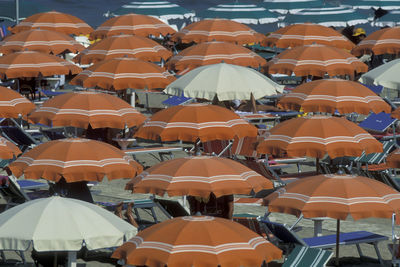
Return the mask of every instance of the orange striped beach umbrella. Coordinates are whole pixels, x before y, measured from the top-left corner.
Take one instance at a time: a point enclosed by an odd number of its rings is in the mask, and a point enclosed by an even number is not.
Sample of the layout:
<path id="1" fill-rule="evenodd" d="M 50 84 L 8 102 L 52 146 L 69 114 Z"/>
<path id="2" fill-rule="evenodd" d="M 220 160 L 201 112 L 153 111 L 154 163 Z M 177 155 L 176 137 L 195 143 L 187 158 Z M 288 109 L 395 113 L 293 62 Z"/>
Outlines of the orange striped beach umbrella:
<path id="1" fill-rule="evenodd" d="M 386 163 L 389 168 L 400 168 L 400 150 L 399 148 L 387 155 L 386 159 Z"/>
<path id="2" fill-rule="evenodd" d="M 33 29 L 7 36 L 0 43 L 0 52 L 4 54 L 27 50 L 55 54 L 55 55 L 67 52 L 78 53 L 86 48 L 71 37 L 65 34 L 58 32 L 46 30 L 38 29 Z"/>
<path id="3" fill-rule="evenodd" d="M 140 36 L 147 37 L 150 35 L 157 37 L 163 35 L 172 34 L 176 32 L 172 27 L 158 19 L 154 17 L 149 16 L 140 14 L 126 14 L 109 19 L 102 24 L 94 31 L 90 35 L 90 39 L 94 40 L 99 38 L 102 39 L 110 36 L 123 34 L 127 34 Z"/>
<path id="4" fill-rule="evenodd" d="M 298 86 L 288 94 L 281 98 L 278 104 L 285 109 L 300 110 L 301 108 L 305 112 L 320 112 L 335 113 L 336 109 L 340 114 L 345 114 L 354 112 L 362 114 L 369 114 L 370 112 L 379 113 L 381 112 L 390 113 L 391 107 L 379 96 L 365 86 L 357 82 L 339 79 L 323 79 L 301 84 Z"/>
<path id="5" fill-rule="evenodd" d="M 181 196 L 186 195 L 197 196 L 207 198 L 212 192 L 217 197 L 234 194 L 250 194 L 253 189 L 255 193 L 264 189 L 272 189 L 273 185 L 271 181 L 260 175 L 256 172 L 237 162 L 227 158 L 203 156 L 194 156 L 169 160 L 153 166 L 131 180 L 126 186 L 125 190 L 132 190 L 133 193 L 147 193 L 156 194 L 162 196 L 166 193 L 170 196 Z"/>
<path id="6" fill-rule="evenodd" d="M 99 62 L 86 69 L 71 80 L 70 84 L 83 86 L 87 88 L 96 86 L 101 88 L 119 90 L 130 88 L 139 89 L 149 89 L 164 88 L 176 79 L 172 74 L 157 65 L 153 63 L 144 61 L 134 58 L 125 58 L 115 58 L 102 61 Z"/>
<path id="7" fill-rule="evenodd" d="M 400 119 L 400 108 L 396 108 L 392 113 L 391 111 L 391 117 L 395 118 Z"/>
<path id="8" fill-rule="evenodd" d="M 129 35 L 115 35 L 117 36 L 112 36 L 93 44 L 76 56 L 73 60 L 74 62 L 82 64 L 89 64 L 108 59 L 122 57 L 133 57 L 148 61 L 158 62 L 163 59 L 166 60 L 173 54 L 168 50 L 154 41 L 145 37 Z"/>
<path id="9" fill-rule="evenodd" d="M 39 145 L 23 154 L 9 166 L 10 169 L 15 176 L 19 177 L 24 174 L 25 179 L 44 179 L 57 182 L 63 177 L 67 182 L 88 181 L 102 181 L 105 176 L 108 180 L 124 178 L 131 178 L 143 170 L 141 166 L 129 156 L 119 149 L 109 144 L 98 141 L 80 138 L 66 138 L 47 142 Z"/>
<path id="10" fill-rule="evenodd" d="M 225 63 L 251 67 L 256 68 L 266 64 L 266 60 L 257 54 L 244 47 L 230 43 L 213 41 L 214 42 L 208 42 L 202 43 L 186 48 L 168 60 L 167 65 L 166 63 L 167 68 L 181 71 L 187 69 L 193 69 L 199 66 L 221 63 Z"/>
<path id="11" fill-rule="evenodd" d="M 121 129 L 128 127 L 138 126 L 145 121 L 146 117 L 139 112 L 126 102 L 115 96 L 103 93 L 87 91 L 81 92 L 72 92 L 56 96 L 44 102 L 43 105 L 30 114 L 28 118 L 31 122 L 44 124 L 50 126 L 72 126 L 87 129 L 90 124 L 93 129 L 107 127 Z"/>
<path id="12" fill-rule="evenodd" d="M 273 212 L 287 213 L 297 216 L 303 215 L 305 218 L 329 217 L 337 220 L 336 255 L 336 263 L 339 267 L 339 246 L 340 220 L 346 220 L 349 215 L 355 220 L 372 217 L 377 218 L 391 218 L 393 213 L 397 213 L 400 209 L 400 193 L 391 187 L 381 182 L 365 177 L 359 176 L 330 174 L 332 175 L 321 175 L 304 178 L 293 182 L 279 189 L 265 198 L 264 202 L 268 207 L 268 211 Z"/>
<path id="13" fill-rule="evenodd" d="M 140 138 L 154 140 L 170 141 L 183 140 L 181 141 L 195 142 L 199 139 L 203 142 L 213 140 L 228 140 L 232 139 L 236 136 L 240 137 L 257 135 L 257 128 L 246 121 L 240 118 L 240 116 L 225 108 L 214 105 L 200 104 L 193 104 L 176 106 L 167 108 L 156 113 L 138 129 L 135 136 Z"/>
<path id="14" fill-rule="evenodd" d="M 333 29 L 322 25 L 310 23 L 305 23 L 301 24 L 294 24 L 281 28 L 274 32 L 270 34 L 260 43 L 264 46 L 268 46 L 282 48 L 292 48 L 297 46 L 301 46 L 315 44 L 327 45 L 332 46 L 343 49 L 350 50 L 355 46 L 351 41 L 341 34 Z"/>
<path id="15" fill-rule="evenodd" d="M 243 24 L 233 21 L 225 19 L 207 19 L 192 23 L 182 29 L 178 32 L 172 35 L 171 40 L 176 42 L 189 43 L 193 42 L 197 43 L 214 41 L 218 41 L 229 42 L 239 44 L 260 43 L 264 38 L 264 36 L 251 29 L 251 28 Z"/>
<path id="16" fill-rule="evenodd" d="M 47 76 L 69 74 L 76 74 L 82 71 L 79 67 L 59 57 L 53 55 L 32 51 L 24 51 L 20 52 L 17 52 L 7 55 L 0 57 L 0 79 L 8 78 L 31 77 Z"/>
<path id="17" fill-rule="evenodd" d="M 282 251 L 265 239 L 244 226 L 230 220 L 208 216 L 186 216 L 172 219 L 159 223 L 139 232 L 135 237 L 131 239 L 120 247 L 112 254 L 112 258 L 121 259 L 124 265 L 158 267 L 158 266 L 179 267 L 210 267 L 214 266 L 229 267 L 234 267 L 261 266 L 263 262 L 268 262 L 282 258 Z"/>
<path id="18" fill-rule="evenodd" d="M 12 159 L 16 157 L 22 153 L 22 152 L 15 144 L 11 142 L 7 139 L 1 136 L 0 137 L 0 159 Z"/>
<path id="19" fill-rule="evenodd" d="M 15 91 L 6 87 L 0 86 L 0 118 L 19 118 L 20 116 L 24 116 L 30 113 L 34 108 L 35 110 L 35 105 L 30 101 L 26 98 Z"/>
<path id="20" fill-rule="evenodd" d="M 351 52 L 356 56 L 360 56 L 364 54 L 369 54 L 373 53 L 375 55 L 389 54 L 393 54 L 397 55 L 400 51 L 400 27 L 386 28 L 382 29 L 374 32 L 369 35 L 358 44 Z"/>
<path id="21" fill-rule="evenodd" d="M 267 63 L 265 69 L 268 73 L 273 74 L 279 73 L 289 75 L 293 73 L 297 76 L 305 76 L 310 75 L 320 77 L 324 77 L 326 73 L 330 76 L 343 75 L 348 75 L 353 78 L 356 73 L 363 73 L 368 71 L 368 66 L 357 58 L 344 50 L 329 46 L 320 45 L 314 44 L 315 45 L 298 46 L 284 51 Z"/>
<path id="22" fill-rule="evenodd" d="M 280 123 L 270 130 L 270 135 L 262 142 L 257 147 L 257 152 L 264 154 L 281 155 L 286 153 L 288 157 L 301 157 L 306 156 L 313 157 L 318 159 L 322 158 L 327 154 L 332 158 L 347 156 L 360 156 L 364 150 L 366 154 L 381 152 L 383 151 L 382 144 L 366 131 L 354 123 L 342 117 L 334 117 L 317 115 L 291 119 Z"/>
<path id="23" fill-rule="evenodd" d="M 94 29 L 82 20 L 72 15 L 55 11 L 51 11 L 49 12 L 37 13 L 23 20 L 18 24 L 16 26 L 12 27 L 10 31 L 13 33 L 16 33 L 32 29 L 36 29 L 38 28 L 46 30 L 51 30 L 61 32 L 67 34 L 72 34 L 76 35 L 85 34 L 89 34 Z"/>

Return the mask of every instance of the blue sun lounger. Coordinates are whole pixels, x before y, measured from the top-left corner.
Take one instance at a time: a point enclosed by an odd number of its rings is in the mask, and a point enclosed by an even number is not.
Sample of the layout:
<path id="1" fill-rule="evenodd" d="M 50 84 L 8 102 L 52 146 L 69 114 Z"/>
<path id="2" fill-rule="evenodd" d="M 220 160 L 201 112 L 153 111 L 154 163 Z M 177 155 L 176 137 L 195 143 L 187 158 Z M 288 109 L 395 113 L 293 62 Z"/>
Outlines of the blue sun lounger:
<path id="1" fill-rule="evenodd" d="M 174 106 L 183 105 L 195 101 L 193 100 L 195 99 L 182 96 L 170 96 L 170 97 L 162 102 L 162 104 L 169 106 Z"/>
<path id="2" fill-rule="evenodd" d="M 336 247 L 336 234 L 330 235 L 320 236 L 309 238 L 303 238 L 298 237 L 295 233 L 289 230 L 285 225 L 278 223 L 272 222 L 265 220 L 261 220 L 261 224 L 265 226 L 273 235 L 286 244 L 291 244 L 303 246 L 313 248 L 326 249 L 330 249 Z M 385 236 L 365 231 L 354 231 L 356 232 L 340 233 L 339 238 L 339 245 L 356 245 L 360 258 L 366 258 L 363 254 L 361 249 L 360 244 L 369 244 L 373 246 L 376 252 L 378 259 L 383 266 L 384 264 L 378 247 L 378 243 L 390 239 L 386 236 Z"/>
<path id="3" fill-rule="evenodd" d="M 391 117 L 391 115 L 387 113 L 382 112 L 377 114 L 373 113 L 368 116 L 365 120 L 359 123 L 359 126 L 363 128 L 368 131 L 378 132 L 379 133 L 383 133 L 397 121 L 397 119 Z"/>

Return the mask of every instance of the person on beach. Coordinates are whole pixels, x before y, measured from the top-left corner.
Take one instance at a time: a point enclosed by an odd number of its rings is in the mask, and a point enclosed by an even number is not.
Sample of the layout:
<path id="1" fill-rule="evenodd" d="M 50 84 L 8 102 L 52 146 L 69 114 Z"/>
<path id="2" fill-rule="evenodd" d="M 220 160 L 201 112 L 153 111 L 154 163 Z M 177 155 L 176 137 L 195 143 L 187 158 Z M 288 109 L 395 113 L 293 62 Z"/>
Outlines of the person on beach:
<path id="1" fill-rule="evenodd" d="M 233 203 L 234 199 L 233 195 L 225 195 L 217 198 L 212 192 L 208 198 L 204 198 L 191 196 L 188 196 L 188 200 L 190 208 L 191 215 L 198 215 L 199 213 L 202 215 L 212 216 L 224 218 L 228 219 L 232 219 L 233 215 L 234 204 Z"/>

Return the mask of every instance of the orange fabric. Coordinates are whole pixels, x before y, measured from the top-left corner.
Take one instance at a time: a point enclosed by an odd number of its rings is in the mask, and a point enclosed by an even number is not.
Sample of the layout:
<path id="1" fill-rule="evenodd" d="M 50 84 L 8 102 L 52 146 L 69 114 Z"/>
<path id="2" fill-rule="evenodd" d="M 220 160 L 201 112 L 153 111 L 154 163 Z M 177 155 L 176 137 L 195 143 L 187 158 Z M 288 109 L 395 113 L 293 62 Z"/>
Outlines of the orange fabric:
<path id="1" fill-rule="evenodd" d="M 135 161 L 118 148 L 103 142 L 93 140 L 77 138 L 71 138 L 52 141 L 47 142 L 39 145 L 20 156 L 20 157 L 8 166 L 15 176 L 19 177 L 24 174 L 25 179 L 43 179 L 58 182 L 63 176 L 67 182 L 88 181 L 102 181 L 105 176 L 108 180 L 124 178 L 131 178 L 143 170 L 142 166 Z"/>
<path id="2" fill-rule="evenodd" d="M 376 55 L 387 54 L 395 54 L 397 55 L 400 51 L 400 27 L 396 26 L 398 27 L 393 27 L 381 29 L 374 32 L 369 35 L 358 44 L 358 45 L 350 52 L 356 56 L 360 56 L 364 54 L 370 54 L 372 53 Z"/>
<path id="3" fill-rule="evenodd" d="M 86 23 L 82 20 L 72 15 L 55 11 L 49 11 L 51 12 L 38 13 L 31 16 L 23 20 L 18 24 L 9 30 L 13 33 L 17 33 L 28 30 L 38 28 L 46 30 L 51 30 L 61 32 L 67 34 L 73 34 L 77 35 L 84 34 L 88 34 L 93 31 L 92 27 L 91 27 Z"/>
<path id="4" fill-rule="evenodd" d="M 179 217 L 159 223 L 139 232 L 136 237 L 125 243 L 112 254 L 112 258 L 122 259 L 126 265 L 157 267 L 163 266 L 174 267 L 190 266 L 203 267 L 211 267 L 215 266 L 228 267 L 251 266 L 261 266 L 263 261 L 268 262 L 282 258 L 282 251 L 266 240 L 241 224 L 222 218 L 196 216 L 194 217 Z"/>
<path id="5" fill-rule="evenodd" d="M 330 76 L 343 75 L 348 75 L 353 78 L 355 73 L 363 73 L 368 71 L 368 66 L 352 55 L 344 50 L 329 46 L 319 45 L 307 45 L 305 46 L 300 46 L 285 50 L 268 62 L 264 70 L 271 74 L 282 73 L 280 74 L 292 75 L 293 73 L 297 76 L 305 76 L 310 75 L 323 78 L 326 73 Z"/>
<path id="6" fill-rule="evenodd" d="M 398 119 L 400 119 L 400 108 L 395 109 L 391 114 L 391 117 Z"/>
<path id="7" fill-rule="evenodd" d="M 22 151 L 15 145 L 7 139 L 1 136 L 0 137 L 0 158 L 3 159 L 12 159 L 16 157 L 22 153 Z"/>
<path id="8" fill-rule="evenodd" d="M 223 19 L 207 19 L 192 23 L 182 29 L 178 32 L 172 35 L 171 40 L 176 42 L 189 43 L 193 42 L 197 43 L 213 41 L 218 41 L 229 42 L 239 44 L 260 43 L 264 38 L 264 36 L 256 32 L 249 27 L 245 25 L 231 20 Z"/>
<path id="9" fill-rule="evenodd" d="M 58 32 L 46 30 L 38 29 L 33 29 L 7 36 L 1 41 L 0 46 L 0 52 L 4 54 L 8 54 L 19 51 L 26 51 L 24 50 L 36 51 L 44 53 L 51 53 L 56 55 L 65 52 L 78 53 L 86 48 L 71 37 L 65 34 Z"/>
<path id="10" fill-rule="evenodd" d="M 343 35 L 331 28 L 322 25 L 310 23 L 306 23 L 302 24 L 295 24 L 291 25 L 281 28 L 267 36 L 261 43 L 264 46 L 275 46 L 279 48 L 292 48 L 298 46 L 317 44 L 328 45 L 348 50 L 351 50 L 355 45 Z"/>
<path id="11" fill-rule="evenodd" d="M 34 77 L 38 77 L 39 75 L 46 76 L 69 74 L 76 74 L 81 72 L 81 68 L 59 57 L 53 55 L 32 51 L 25 51 L 21 52 L 17 52 L 7 55 L 0 57 L 0 78 L 2 79 L 7 78 Z"/>
<path id="12" fill-rule="evenodd" d="M 354 112 L 361 114 L 369 114 L 370 112 L 379 113 L 381 112 L 390 113 L 391 107 L 380 97 L 368 88 L 357 82 L 347 80 L 335 79 L 323 79 L 301 84 L 298 86 L 288 94 L 280 99 L 278 105 L 285 109 L 296 110 L 300 110 L 301 107 L 304 112 L 320 112 L 333 113 L 337 110 L 342 114 L 346 114 Z"/>
<path id="13" fill-rule="evenodd" d="M 400 168 L 400 149 L 396 149 L 396 150 L 390 153 L 386 158 L 386 163 L 387 167 L 392 168 Z"/>
<path id="14" fill-rule="evenodd" d="M 33 112 L 28 118 L 30 122 L 44 124 L 50 126 L 72 126 L 87 129 L 90 124 L 93 129 L 98 128 L 103 128 L 107 127 L 119 129 L 124 129 L 125 126 L 130 127 L 141 125 L 147 118 L 123 100 L 115 96 L 107 94 L 89 91 L 72 92 L 56 96 L 44 102 L 42 106 Z"/>
<path id="15" fill-rule="evenodd" d="M 350 215 L 356 220 L 373 217 L 378 218 L 391 218 L 392 214 L 400 209 L 400 193 L 384 183 L 366 177 L 346 175 L 319 175 L 301 179 L 288 184 L 283 188 L 271 194 L 264 199 L 270 212 L 279 212 L 286 213 L 298 216 L 302 213 L 305 218 L 328 217 L 336 219 L 345 220 Z"/>
<path id="16" fill-rule="evenodd" d="M 235 135 L 240 137 L 257 135 L 257 128 L 242 119 L 232 111 L 225 108 L 214 105 L 196 104 L 191 104 L 187 105 L 181 105 L 167 108 L 156 113 L 142 126 L 138 130 L 134 136 L 152 140 L 172 141 L 181 140 L 195 143 L 199 138 L 202 142 L 212 140 L 228 140 L 233 139 Z"/>
<path id="17" fill-rule="evenodd" d="M 31 112 L 36 106 L 30 101 L 26 98 L 15 91 L 6 87 L 0 86 L 0 102 L 2 103 L 0 106 L 0 118 L 19 118 L 20 115 L 24 116 Z"/>
<path id="18" fill-rule="evenodd" d="M 123 57 L 133 57 L 148 61 L 160 62 L 162 58 L 165 60 L 172 56 L 171 52 L 156 42 L 148 38 L 139 36 L 127 35 L 115 35 L 117 36 L 112 36 L 93 44 L 72 59 L 75 63 L 86 64 L 95 63 L 107 59 Z"/>
<path id="19" fill-rule="evenodd" d="M 168 34 L 172 34 L 176 32 L 172 27 L 158 19 L 150 16 L 138 14 L 128 14 L 119 16 L 109 19 L 102 24 L 94 31 L 90 35 L 90 40 L 102 39 L 110 36 L 123 34 L 127 34 L 141 36 L 146 37 L 150 35 L 157 37 L 160 35 L 164 36 Z"/>
<path id="20" fill-rule="evenodd" d="M 115 58 L 106 60 L 96 63 L 76 76 L 71 80 L 70 84 L 82 86 L 86 88 L 97 87 L 108 89 L 121 90 L 129 88 L 140 89 L 153 89 L 164 88 L 176 79 L 173 75 L 166 71 L 162 68 L 155 64 L 134 58 L 125 58 Z"/>
<path id="21" fill-rule="evenodd" d="M 383 151 L 382 144 L 363 129 L 356 124 L 349 121 L 345 118 L 321 116 L 310 116 L 291 119 L 280 123 L 270 130 L 270 135 L 261 143 L 257 146 L 257 152 L 265 154 L 279 155 L 286 152 L 288 157 L 302 157 L 307 156 L 317 158 L 322 158 L 327 154 L 332 158 L 347 156 L 360 156 L 364 150 L 366 154 L 381 152 Z"/>
<path id="22" fill-rule="evenodd" d="M 170 196 L 180 196 L 187 195 L 203 197 L 209 197 L 210 193 L 214 193 L 216 197 L 234 194 L 249 194 L 253 190 L 257 192 L 264 189 L 272 189 L 273 185 L 271 181 L 267 179 L 243 165 L 233 160 L 219 157 L 199 156 L 187 157 L 174 159 L 162 162 L 151 167 L 144 172 L 127 183 L 125 189 L 130 190 L 134 193 L 147 193 L 156 194 L 162 196 L 166 193 Z"/>
<path id="23" fill-rule="evenodd" d="M 183 50 L 169 60 L 166 65 L 168 69 L 172 69 L 181 71 L 187 68 L 192 69 L 201 66 L 225 62 L 224 63 L 246 66 L 250 66 L 256 68 L 266 64 L 266 60 L 250 50 L 242 46 L 224 42 L 206 42 L 191 46 Z"/>

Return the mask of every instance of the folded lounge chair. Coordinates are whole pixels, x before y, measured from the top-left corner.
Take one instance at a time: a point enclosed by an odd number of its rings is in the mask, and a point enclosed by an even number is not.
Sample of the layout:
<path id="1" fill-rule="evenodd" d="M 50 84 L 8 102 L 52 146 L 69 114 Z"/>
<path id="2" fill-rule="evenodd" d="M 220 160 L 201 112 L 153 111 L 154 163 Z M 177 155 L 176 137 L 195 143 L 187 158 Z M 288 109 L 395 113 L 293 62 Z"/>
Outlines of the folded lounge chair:
<path id="1" fill-rule="evenodd" d="M 330 235 L 320 236 L 309 238 L 301 238 L 297 236 L 294 232 L 289 230 L 285 225 L 278 223 L 272 222 L 265 220 L 261 220 L 261 224 L 279 240 L 281 244 L 294 247 L 295 245 L 299 245 L 305 247 L 315 248 L 322 249 L 330 249 L 336 247 L 336 234 Z M 339 238 L 339 245 L 356 245 L 360 258 L 366 258 L 363 254 L 361 249 L 360 244 L 368 244 L 373 246 L 377 255 L 379 262 L 384 265 L 383 259 L 382 258 L 378 247 L 378 243 L 390 239 L 386 236 L 385 236 L 365 231 L 354 231 L 356 232 L 340 233 Z"/>

